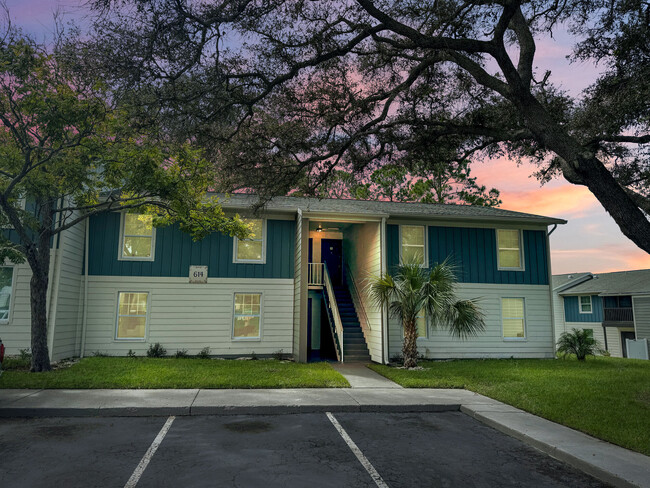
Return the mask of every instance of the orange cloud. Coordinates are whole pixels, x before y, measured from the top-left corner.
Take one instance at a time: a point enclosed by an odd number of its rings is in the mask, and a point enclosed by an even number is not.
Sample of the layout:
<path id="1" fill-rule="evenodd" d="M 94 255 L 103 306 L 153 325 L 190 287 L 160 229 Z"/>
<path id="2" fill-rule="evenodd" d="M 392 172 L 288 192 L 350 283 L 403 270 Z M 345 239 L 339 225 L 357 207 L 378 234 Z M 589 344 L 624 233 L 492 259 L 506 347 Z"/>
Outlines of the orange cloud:
<path id="1" fill-rule="evenodd" d="M 575 249 L 555 249 L 551 246 L 552 269 L 554 274 L 589 271 L 599 273 L 650 268 L 650 255 L 637 248 L 632 243 L 619 245 L 613 244 L 591 248 Z"/>
<path id="2" fill-rule="evenodd" d="M 588 209 L 600 204 L 587 188 L 566 184 L 553 188 L 539 188 L 535 190 L 518 192 L 506 191 L 502 192 L 503 208 L 524 212 L 564 218 L 581 215 Z"/>

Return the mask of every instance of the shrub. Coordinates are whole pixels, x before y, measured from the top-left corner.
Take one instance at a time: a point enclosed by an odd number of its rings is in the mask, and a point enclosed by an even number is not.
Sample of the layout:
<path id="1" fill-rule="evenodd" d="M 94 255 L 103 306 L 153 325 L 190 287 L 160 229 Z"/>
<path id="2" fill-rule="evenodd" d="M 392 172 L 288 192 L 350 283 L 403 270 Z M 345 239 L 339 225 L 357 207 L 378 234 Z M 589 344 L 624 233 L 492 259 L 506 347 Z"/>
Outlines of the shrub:
<path id="1" fill-rule="evenodd" d="M 31 357 L 32 355 L 28 347 L 24 349 L 20 349 L 19 353 L 20 355 L 20 359 L 23 361 L 31 361 Z"/>
<path id="2" fill-rule="evenodd" d="M 177 350 L 174 356 L 176 358 L 188 358 L 189 356 L 187 349 L 180 349 L 182 350 Z"/>
<path id="3" fill-rule="evenodd" d="M 132 349 L 128 349 L 130 350 L 127 353 L 127 357 L 134 358 L 136 358 L 136 354 Z"/>
<path id="4" fill-rule="evenodd" d="M 209 359 L 210 357 L 210 347 L 204 347 L 196 356 L 197 358 L 202 359 Z"/>
<path id="5" fill-rule="evenodd" d="M 150 346 L 146 353 L 147 357 L 154 358 L 161 358 L 165 356 L 167 352 L 165 348 L 158 342 L 155 343 L 150 345 Z"/>
<path id="6" fill-rule="evenodd" d="M 258 360 L 258 358 L 255 352 L 253 350 L 250 358 L 252 360 Z"/>
<path id="7" fill-rule="evenodd" d="M 571 354 L 575 355 L 578 360 L 584 361 L 587 355 L 595 356 L 597 353 L 601 353 L 602 349 L 598 341 L 594 339 L 591 331 L 589 331 L 582 329 L 573 328 L 571 332 L 566 332 L 561 335 L 557 343 L 558 349 L 556 351 L 564 357 Z"/>
<path id="8" fill-rule="evenodd" d="M 284 349 L 279 349 L 273 353 L 273 358 L 279 361 L 281 361 L 284 359 L 283 350 Z"/>
<path id="9" fill-rule="evenodd" d="M 108 353 L 98 350 L 96 350 L 92 352 L 92 356 L 97 357 L 108 357 L 109 355 Z"/>

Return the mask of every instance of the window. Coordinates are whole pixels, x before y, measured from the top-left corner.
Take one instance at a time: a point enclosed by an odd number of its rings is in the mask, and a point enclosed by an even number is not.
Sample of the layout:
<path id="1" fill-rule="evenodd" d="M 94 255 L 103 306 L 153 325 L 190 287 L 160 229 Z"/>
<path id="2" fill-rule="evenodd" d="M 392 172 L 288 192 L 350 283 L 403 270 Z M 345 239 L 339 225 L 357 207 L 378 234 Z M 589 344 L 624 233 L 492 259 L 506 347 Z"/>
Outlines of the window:
<path id="1" fill-rule="evenodd" d="M 521 234 L 519 230 L 501 229 L 497 229 L 498 253 L 498 265 L 499 269 L 523 270 L 521 246 Z"/>
<path id="2" fill-rule="evenodd" d="M 580 313 L 586 314 L 591 313 L 592 313 L 592 303 L 591 296 L 580 296 L 579 299 L 579 305 Z"/>
<path id="3" fill-rule="evenodd" d="M 426 267 L 426 249 L 425 226 L 418 226 L 404 225 L 400 227 L 401 238 L 400 257 L 401 263 L 418 264 Z"/>
<path id="4" fill-rule="evenodd" d="M 233 338 L 238 339 L 259 339 L 261 327 L 261 294 L 257 293 L 235 293 L 234 300 L 233 333 Z"/>
<path id="5" fill-rule="evenodd" d="M 120 292 L 118 296 L 118 308 L 116 334 L 116 339 L 121 340 L 144 340 L 146 328 L 148 303 L 148 292 Z"/>
<path id="6" fill-rule="evenodd" d="M 155 230 L 152 223 L 152 215 L 122 213 L 122 236 L 121 243 L 120 258 L 126 260 L 142 260 L 153 261 L 154 257 L 154 244 Z"/>
<path id="7" fill-rule="evenodd" d="M 428 330 L 426 316 L 422 313 L 417 316 L 416 320 L 416 324 L 418 339 L 428 339 Z M 404 331 L 402 325 L 402 339 L 404 336 Z"/>
<path id="8" fill-rule="evenodd" d="M 13 284 L 14 267 L 10 267 L 0 266 L 0 324 L 6 324 L 9 322 Z"/>
<path id="9" fill-rule="evenodd" d="M 234 263 L 264 263 L 265 259 L 265 248 L 266 220 L 260 219 L 245 219 L 245 222 L 249 224 L 251 229 L 251 236 L 244 240 L 234 238 Z"/>
<path id="10" fill-rule="evenodd" d="M 524 298 L 502 298 L 502 313 L 503 335 L 504 339 L 525 339 L 525 325 L 524 302 Z"/>

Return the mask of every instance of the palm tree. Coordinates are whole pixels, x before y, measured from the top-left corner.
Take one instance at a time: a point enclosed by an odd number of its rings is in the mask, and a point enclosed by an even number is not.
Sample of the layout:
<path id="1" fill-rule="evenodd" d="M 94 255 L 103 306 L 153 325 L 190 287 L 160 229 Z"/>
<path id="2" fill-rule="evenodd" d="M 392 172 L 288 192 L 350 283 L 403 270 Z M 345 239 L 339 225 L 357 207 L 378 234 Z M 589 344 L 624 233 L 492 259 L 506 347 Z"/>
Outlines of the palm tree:
<path id="1" fill-rule="evenodd" d="M 389 314 L 401 320 L 404 332 L 403 352 L 404 367 L 408 368 L 417 367 L 417 317 L 423 313 L 429 320 L 431 328 L 447 328 L 451 334 L 462 339 L 477 335 L 485 329 L 484 315 L 474 300 L 457 300 L 455 289 L 457 281 L 453 268 L 446 260 L 429 270 L 413 263 L 399 265 L 392 277 L 389 273 L 376 278 L 370 285 L 372 299 L 380 306 L 388 305 Z"/>
<path id="2" fill-rule="evenodd" d="M 595 356 L 596 354 L 604 352 L 599 342 L 593 338 L 593 332 L 583 329 L 573 328 L 571 332 L 566 332 L 562 334 L 557 342 L 557 352 L 564 357 L 573 353 L 579 361 L 584 361 L 587 355 Z"/>

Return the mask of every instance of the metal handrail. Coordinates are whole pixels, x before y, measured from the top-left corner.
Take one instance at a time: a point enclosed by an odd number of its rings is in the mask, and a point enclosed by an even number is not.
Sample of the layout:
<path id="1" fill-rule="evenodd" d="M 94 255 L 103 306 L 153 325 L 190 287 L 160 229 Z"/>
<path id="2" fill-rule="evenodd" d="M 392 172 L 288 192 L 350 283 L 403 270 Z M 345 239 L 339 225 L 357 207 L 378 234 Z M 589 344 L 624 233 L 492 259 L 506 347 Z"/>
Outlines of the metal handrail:
<path id="1" fill-rule="evenodd" d="M 338 360 L 343 363 L 344 357 L 344 344 L 343 327 L 336 301 L 336 297 L 326 263 L 325 262 L 323 275 L 324 277 L 325 289 L 327 293 L 326 302 L 332 314 L 336 336 L 339 348 L 337 351 Z"/>
<path id="2" fill-rule="evenodd" d="M 358 302 L 358 308 L 355 302 L 355 308 L 357 308 L 357 313 L 362 315 L 362 322 L 365 322 L 365 327 L 367 330 L 371 330 L 371 326 L 363 303 L 362 298 L 352 273 L 351 269 L 347 263 L 345 262 L 346 278 L 352 285 L 351 290 L 351 294 L 354 301 L 356 296 L 356 302 Z"/>

